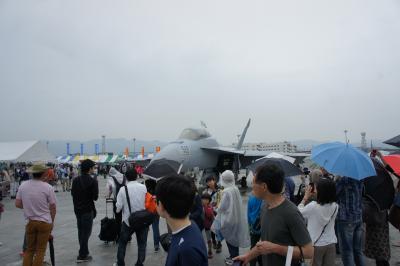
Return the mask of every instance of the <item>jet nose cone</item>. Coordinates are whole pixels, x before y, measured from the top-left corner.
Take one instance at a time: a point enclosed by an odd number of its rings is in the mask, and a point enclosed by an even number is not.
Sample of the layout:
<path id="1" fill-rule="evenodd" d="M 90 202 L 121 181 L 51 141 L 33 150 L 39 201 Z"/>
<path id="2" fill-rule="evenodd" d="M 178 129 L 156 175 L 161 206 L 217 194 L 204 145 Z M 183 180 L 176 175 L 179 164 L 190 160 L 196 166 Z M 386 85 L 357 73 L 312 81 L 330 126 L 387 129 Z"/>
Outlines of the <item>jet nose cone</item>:
<path id="1" fill-rule="evenodd" d="M 156 154 L 152 160 L 153 161 L 161 159 L 166 159 L 174 161 L 181 163 L 184 159 L 180 151 L 181 149 L 180 145 L 182 144 L 180 143 L 170 143 L 165 147 L 158 153 Z"/>

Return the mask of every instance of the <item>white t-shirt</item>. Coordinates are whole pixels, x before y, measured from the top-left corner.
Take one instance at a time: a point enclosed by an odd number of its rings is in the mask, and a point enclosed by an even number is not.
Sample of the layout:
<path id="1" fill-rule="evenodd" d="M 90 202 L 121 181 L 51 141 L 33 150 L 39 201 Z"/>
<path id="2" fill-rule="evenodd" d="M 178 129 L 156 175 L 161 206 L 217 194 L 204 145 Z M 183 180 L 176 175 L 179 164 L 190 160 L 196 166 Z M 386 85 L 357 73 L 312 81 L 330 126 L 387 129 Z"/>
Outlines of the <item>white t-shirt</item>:
<path id="1" fill-rule="evenodd" d="M 131 213 L 145 209 L 145 198 L 147 191 L 145 185 L 141 184 L 136 181 L 131 181 L 127 183 L 127 187 L 129 195 L 131 208 Z M 117 200 L 116 204 L 117 212 L 120 212 L 122 209 L 122 219 L 125 223 L 125 224 L 129 226 L 129 221 L 128 221 L 130 214 L 126 196 L 125 187 L 121 187 L 117 196 Z"/>
<path id="2" fill-rule="evenodd" d="M 307 218 L 307 227 L 314 246 L 325 246 L 330 244 L 337 243 L 337 240 L 334 229 L 335 219 L 338 212 L 338 205 L 335 203 L 321 205 L 314 201 L 307 205 L 299 204 L 298 208 L 301 213 L 306 220 Z M 320 238 L 322 232 L 325 225 L 327 225 L 324 232 Z M 320 239 L 317 241 L 318 237 Z"/>

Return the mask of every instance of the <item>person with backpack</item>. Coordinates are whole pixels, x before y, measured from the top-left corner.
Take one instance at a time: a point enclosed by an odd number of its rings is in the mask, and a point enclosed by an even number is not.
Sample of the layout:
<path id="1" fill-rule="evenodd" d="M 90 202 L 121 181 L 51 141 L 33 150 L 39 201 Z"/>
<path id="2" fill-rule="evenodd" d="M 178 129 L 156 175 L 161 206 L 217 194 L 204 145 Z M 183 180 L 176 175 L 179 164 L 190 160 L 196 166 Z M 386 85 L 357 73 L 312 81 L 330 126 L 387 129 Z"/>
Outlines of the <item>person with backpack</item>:
<path id="1" fill-rule="evenodd" d="M 122 214 L 123 213 L 115 211 L 117 210 L 116 206 L 117 196 L 121 188 L 125 185 L 126 185 L 126 181 L 124 175 L 118 171 L 113 167 L 111 167 L 109 172 L 108 175 L 108 179 L 106 187 L 106 189 L 108 192 L 107 198 L 113 199 L 113 210 L 117 227 L 117 241 L 118 239 L 120 234 L 122 223 Z"/>
<path id="2" fill-rule="evenodd" d="M 117 262 L 112 265 L 117 266 L 125 266 L 125 255 L 128 242 L 134 232 L 136 236 L 138 248 L 138 257 L 135 265 L 142 266 L 145 260 L 146 254 L 148 227 L 138 229 L 134 229 L 134 225 L 130 224 L 129 218 L 134 212 L 145 210 L 145 202 L 147 190 L 146 186 L 137 182 L 137 174 L 135 168 L 129 168 L 125 173 L 128 183 L 118 192 L 116 206 L 116 212 L 122 212 L 122 223 L 120 235 L 118 242 Z"/>
<path id="3" fill-rule="evenodd" d="M 145 206 L 148 211 L 156 214 L 156 216 L 153 223 L 152 224 L 153 237 L 154 251 L 156 254 L 159 250 L 160 240 L 159 221 L 160 217 L 157 213 L 156 206 L 156 199 L 155 195 L 156 181 L 155 181 L 151 179 L 146 179 L 145 184 L 147 191 L 148 191 L 146 195 Z"/>

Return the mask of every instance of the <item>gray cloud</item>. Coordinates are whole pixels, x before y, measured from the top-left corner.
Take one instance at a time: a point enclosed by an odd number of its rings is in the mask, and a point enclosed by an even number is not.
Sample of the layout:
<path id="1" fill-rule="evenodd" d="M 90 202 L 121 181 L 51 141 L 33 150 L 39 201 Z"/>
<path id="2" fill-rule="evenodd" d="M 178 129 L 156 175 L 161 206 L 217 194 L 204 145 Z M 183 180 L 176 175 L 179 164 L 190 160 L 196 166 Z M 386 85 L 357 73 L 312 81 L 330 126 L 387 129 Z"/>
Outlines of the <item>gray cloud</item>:
<path id="1" fill-rule="evenodd" d="M 47 139 L 91 139 L 103 134 L 112 137 L 170 140 L 176 138 L 182 128 L 206 121 L 212 133 L 223 143 L 234 141 L 249 117 L 254 119 L 248 134 L 247 141 L 271 141 L 305 139 L 342 139 L 344 128 L 350 130 L 350 137 L 356 142 L 361 131 L 366 131 L 369 138 L 387 138 L 398 134 L 398 115 L 400 51 L 400 7 L 397 1 L 293 1 L 122 1 L 115 3 L 104 1 L 44 1 L 23 4 L 15 1 L 2 1 L 0 5 L 0 90 L 0 117 L 3 124 L 0 140 Z"/>

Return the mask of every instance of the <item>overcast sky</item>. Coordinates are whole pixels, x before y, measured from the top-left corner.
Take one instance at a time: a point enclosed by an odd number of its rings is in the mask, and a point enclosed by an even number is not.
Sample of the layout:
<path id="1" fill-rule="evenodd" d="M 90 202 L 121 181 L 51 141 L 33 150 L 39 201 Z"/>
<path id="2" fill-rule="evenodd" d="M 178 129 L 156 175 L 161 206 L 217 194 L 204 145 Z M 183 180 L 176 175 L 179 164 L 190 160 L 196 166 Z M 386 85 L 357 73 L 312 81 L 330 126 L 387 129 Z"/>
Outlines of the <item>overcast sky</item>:
<path id="1" fill-rule="evenodd" d="M 175 139 L 183 128 L 190 126 L 200 126 L 200 120 L 205 121 L 211 133 L 223 144 L 231 143 L 242 130 L 248 118 L 252 118 L 246 141 L 274 141 L 307 139 L 324 140 L 343 139 L 343 130 L 348 128 L 352 142 L 359 141 L 361 131 L 367 131 L 367 138 L 387 139 L 400 133 L 399 101 L 400 97 L 400 1 L 342 0 L 331 1 L 325 0 L 234 1 L 230 0 L 208 1 L 136 1 L 71 1 L 30 1 L 0 0 L 0 116 L 1 120 L 0 141 L 41 139 L 46 140 L 68 139 L 85 140 L 96 138 L 105 133 L 109 138 L 120 137 L 167 141 Z"/>

